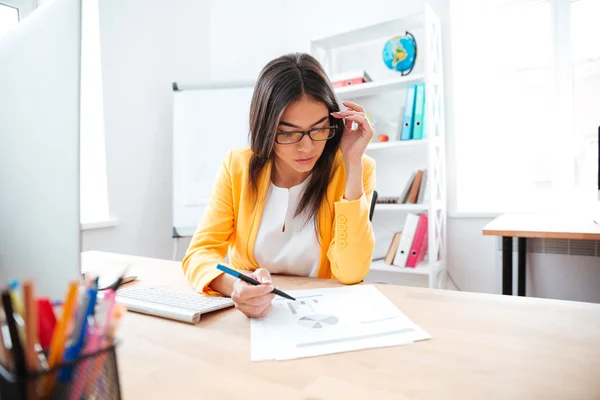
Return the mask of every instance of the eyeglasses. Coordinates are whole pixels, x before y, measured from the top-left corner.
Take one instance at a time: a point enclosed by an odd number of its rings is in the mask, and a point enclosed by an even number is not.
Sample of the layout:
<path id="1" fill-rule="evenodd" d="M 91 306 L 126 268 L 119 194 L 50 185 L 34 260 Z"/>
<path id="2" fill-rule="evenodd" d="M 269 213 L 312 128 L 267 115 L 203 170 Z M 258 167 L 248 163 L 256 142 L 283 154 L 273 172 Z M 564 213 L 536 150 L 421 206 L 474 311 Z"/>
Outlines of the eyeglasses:
<path id="1" fill-rule="evenodd" d="M 323 141 L 328 140 L 334 137 L 336 132 L 337 126 L 327 126 L 329 127 L 318 128 L 305 131 L 295 131 L 283 132 L 277 133 L 275 141 L 279 144 L 293 144 L 298 142 L 302 140 L 305 135 L 309 135 L 309 138 L 314 141 Z"/>

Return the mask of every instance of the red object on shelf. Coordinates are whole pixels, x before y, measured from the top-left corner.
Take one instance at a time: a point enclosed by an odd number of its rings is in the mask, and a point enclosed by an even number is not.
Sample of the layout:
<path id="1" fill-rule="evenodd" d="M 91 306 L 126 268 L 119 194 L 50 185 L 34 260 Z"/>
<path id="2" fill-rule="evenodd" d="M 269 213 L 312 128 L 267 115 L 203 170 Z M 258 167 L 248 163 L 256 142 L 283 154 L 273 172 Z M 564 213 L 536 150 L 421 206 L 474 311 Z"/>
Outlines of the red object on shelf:
<path id="1" fill-rule="evenodd" d="M 427 251 L 428 237 L 428 215 L 424 213 L 420 215 L 416 231 L 406 263 L 406 267 L 415 268 L 423 259 Z"/>
<path id="2" fill-rule="evenodd" d="M 360 84 L 366 82 L 364 78 L 356 78 L 352 79 L 348 79 L 334 82 L 332 82 L 332 87 L 337 88 L 351 85 L 355 85 Z"/>
<path id="3" fill-rule="evenodd" d="M 363 70 L 356 70 L 340 73 L 335 74 L 331 77 L 332 87 L 337 88 L 347 86 L 356 85 L 372 81 L 369 75 Z"/>

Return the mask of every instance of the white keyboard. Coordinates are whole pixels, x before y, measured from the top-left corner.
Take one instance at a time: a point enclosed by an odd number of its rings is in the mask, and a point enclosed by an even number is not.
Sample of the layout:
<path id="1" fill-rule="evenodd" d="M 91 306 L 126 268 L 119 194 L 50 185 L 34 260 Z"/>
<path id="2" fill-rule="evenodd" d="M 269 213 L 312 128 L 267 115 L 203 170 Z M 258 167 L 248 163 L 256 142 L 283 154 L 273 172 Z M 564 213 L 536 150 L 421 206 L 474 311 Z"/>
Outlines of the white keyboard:
<path id="1" fill-rule="evenodd" d="M 181 321 L 193 324 L 197 324 L 200 320 L 202 314 L 233 306 L 234 304 L 230 298 L 209 296 L 160 288 L 138 285 L 130 287 L 125 287 L 121 288 L 117 291 L 116 298 L 117 302 L 124 305 L 130 311 Z"/>

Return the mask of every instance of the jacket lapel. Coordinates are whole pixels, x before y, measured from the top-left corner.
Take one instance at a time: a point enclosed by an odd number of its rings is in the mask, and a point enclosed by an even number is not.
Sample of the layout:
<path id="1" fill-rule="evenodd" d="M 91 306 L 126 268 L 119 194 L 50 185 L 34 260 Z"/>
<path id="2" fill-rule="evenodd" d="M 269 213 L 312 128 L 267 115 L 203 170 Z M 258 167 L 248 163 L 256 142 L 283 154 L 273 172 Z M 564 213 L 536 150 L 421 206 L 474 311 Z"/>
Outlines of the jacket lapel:
<path id="1" fill-rule="evenodd" d="M 266 198 L 271 178 L 271 161 L 266 164 L 261 173 L 258 184 L 258 193 L 256 199 L 256 203 L 252 204 L 253 198 L 247 198 L 246 201 L 250 203 L 249 206 L 252 211 L 251 221 L 252 221 L 247 242 L 247 258 L 255 268 L 259 268 L 254 256 L 254 249 L 258 231 L 262 217 L 263 212 L 266 202 Z"/>
<path id="2" fill-rule="evenodd" d="M 321 253 L 319 269 L 317 273 L 317 278 L 330 278 L 330 271 L 329 262 L 327 258 L 327 250 L 333 238 L 334 230 L 333 232 L 334 205 L 339 195 L 339 188 L 340 182 L 345 182 L 345 172 L 341 152 L 337 152 L 333 167 L 334 172 L 327 190 L 327 197 L 321 205 L 318 217 L 319 225 L 319 238 L 321 246 Z"/>

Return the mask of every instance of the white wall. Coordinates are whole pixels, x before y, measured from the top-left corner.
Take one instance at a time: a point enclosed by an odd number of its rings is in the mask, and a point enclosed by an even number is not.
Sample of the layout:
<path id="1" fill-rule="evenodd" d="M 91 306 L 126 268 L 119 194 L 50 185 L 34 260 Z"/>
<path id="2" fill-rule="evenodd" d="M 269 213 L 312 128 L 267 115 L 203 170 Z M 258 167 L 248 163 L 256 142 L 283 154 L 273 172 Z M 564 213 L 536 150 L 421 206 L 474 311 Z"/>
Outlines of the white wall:
<path id="1" fill-rule="evenodd" d="M 367 6 L 365 0 L 328 1 L 316 0 L 294 1 L 262 0 L 246 1 L 242 0 L 211 0 L 210 38 L 210 70 L 212 79 L 255 79 L 262 68 L 268 61 L 285 53 L 298 51 L 310 52 L 310 39 L 380 22 L 400 15 L 416 13 L 420 10 L 422 2 L 418 0 L 406 0 L 400 3 L 392 0 L 379 0 L 369 1 Z M 243 44 L 236 47 L 235 57 L 244 61 L 240 63 L 233 60 L 232 44 Z"/>
<path id="2" fill-rule="evenodd" d="M 449 273 L 456 284 L 461 290 L 491 293 L 501 293 L 501 287 L 500 283 L 501 275 L 500 270 L 496 264 L 496 258 L 497 244 L 494 238 L 482 235 L 482 228 L 491 220 L 476 218 L 449 218 L 447 232 Z"/>
<path id="3" fill-rule="evenodd" d="M 172 82 L 194 80 L 208 74 L 208 1 L 180 0 L 166 2 L 155 0 L 100 0 L 100 20 L 108 176 L 110 213 L 121 222 L 114 228 L 85 231 L 83 237 L 83 250 L 94 249 L 163 258 L 171 258 L 172 158 Z"/>

